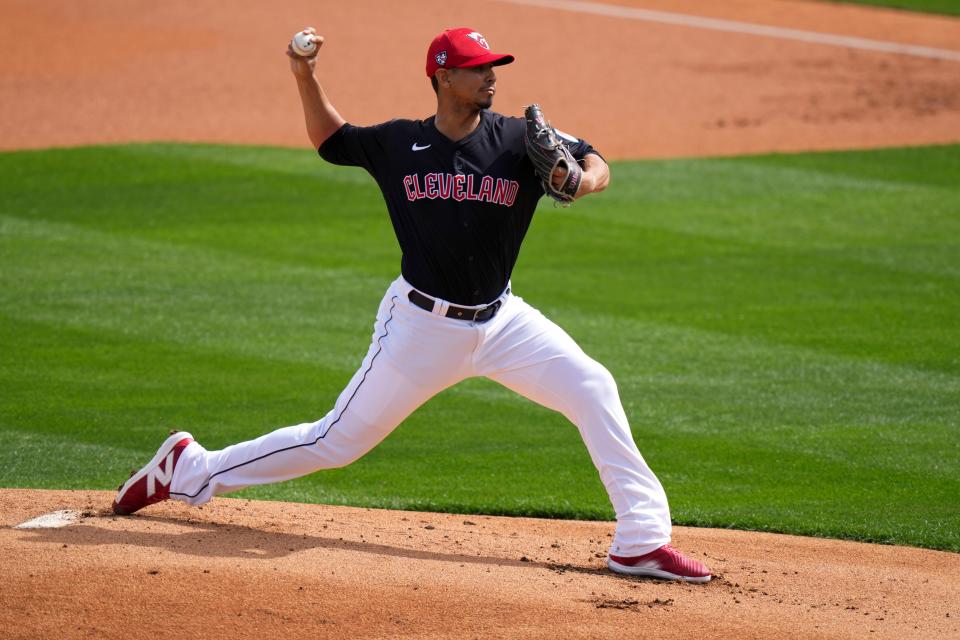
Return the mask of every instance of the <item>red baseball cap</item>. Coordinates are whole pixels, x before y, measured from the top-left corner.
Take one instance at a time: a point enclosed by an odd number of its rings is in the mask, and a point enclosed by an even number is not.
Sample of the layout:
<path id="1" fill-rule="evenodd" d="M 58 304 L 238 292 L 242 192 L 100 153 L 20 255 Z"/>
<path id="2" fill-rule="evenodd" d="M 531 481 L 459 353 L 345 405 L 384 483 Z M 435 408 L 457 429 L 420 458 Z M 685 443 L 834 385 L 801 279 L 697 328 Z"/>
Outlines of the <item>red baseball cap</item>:
<path id="1" fill-rule="evenodd" d="M 492 53 L 486 39 L 478 32 L 470 28 L 447 29 L 433 40 L 428 50 L 426 65 L 426 75 L 431 78 L 439 68 L 458 68 L 478 66 L 489 64 L 496 66 L 508 64 L 514 61 L 514 55 Z"/>

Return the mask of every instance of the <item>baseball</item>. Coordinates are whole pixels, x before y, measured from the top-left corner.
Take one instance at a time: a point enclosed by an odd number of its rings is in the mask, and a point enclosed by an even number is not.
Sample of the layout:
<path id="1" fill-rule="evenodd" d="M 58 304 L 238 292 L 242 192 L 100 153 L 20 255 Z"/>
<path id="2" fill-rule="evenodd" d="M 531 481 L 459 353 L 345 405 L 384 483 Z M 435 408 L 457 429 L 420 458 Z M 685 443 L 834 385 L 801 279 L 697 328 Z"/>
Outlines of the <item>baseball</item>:
<path id="1" fill-rule="evenodd" d="M 294 36 L 291 42 L 291 46 L 295 53 L 301 56 L 308 57 L 314 54 L 317 48 L 316 43 L 311 40 L 312 34 L 306 31 L 301 31 Z"/>

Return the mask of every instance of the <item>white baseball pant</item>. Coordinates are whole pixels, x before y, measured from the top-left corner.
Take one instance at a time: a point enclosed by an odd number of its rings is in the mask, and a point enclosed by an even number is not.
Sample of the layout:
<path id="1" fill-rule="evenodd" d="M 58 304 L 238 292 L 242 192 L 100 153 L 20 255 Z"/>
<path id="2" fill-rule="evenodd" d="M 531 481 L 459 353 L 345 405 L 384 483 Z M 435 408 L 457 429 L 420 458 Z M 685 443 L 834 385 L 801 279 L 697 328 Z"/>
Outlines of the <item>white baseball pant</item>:
<path id="1" fill-rule="evenodd" d="M 360 367 L 327 415 L 320 420 L 280 429 L 256 439 L 210 452 L 194 441 L 183 452 L 172 479 L 171 498 L 199 505 L 218 495 L 250 486 L 284 481 L 317 471 L 349 465 L 373 448 L 419 406 L 444 389 L 472 376 L 485 376 L 546 407 L 558 411 L 576 425 L 605 486 L 618 520 L 610 552 L 624 557 L 645 554 L 670 541 L 671 526 L 666 494 L 636 447 L 611 373 L 584 353 L 567 333 L 517 296 L 505 292 L 498 315 L 483 324 L 444 317 L 448 303 L 438 303 L 431 314 L 407 300 L 412 286 L 401 277 L 392 283 L 380 304 L 370 348 Z"/>

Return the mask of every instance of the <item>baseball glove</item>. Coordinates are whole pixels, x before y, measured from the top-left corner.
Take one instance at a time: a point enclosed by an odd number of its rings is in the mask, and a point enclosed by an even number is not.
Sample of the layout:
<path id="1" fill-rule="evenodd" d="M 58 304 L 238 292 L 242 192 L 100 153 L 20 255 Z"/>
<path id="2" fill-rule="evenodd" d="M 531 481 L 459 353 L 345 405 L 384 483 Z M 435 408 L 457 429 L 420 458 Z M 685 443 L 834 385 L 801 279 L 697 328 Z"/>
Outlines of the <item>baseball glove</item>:
<path id="1" fill-rule="evenodd" d="M 533 164 L 535 172 L 541 181 L 546 194 L 561 204 L 568 204 L 574 200 L 582 181 L 582 169 L 569 150 L 546 120 L 539 104 L 533 104 L 526 107 L 525 112 L 526 126 L 525 145 L 527 154 Z M 559 184 L 555 186 L 553 175 L 558 168 L 565 169 L 565 174 Z"/>

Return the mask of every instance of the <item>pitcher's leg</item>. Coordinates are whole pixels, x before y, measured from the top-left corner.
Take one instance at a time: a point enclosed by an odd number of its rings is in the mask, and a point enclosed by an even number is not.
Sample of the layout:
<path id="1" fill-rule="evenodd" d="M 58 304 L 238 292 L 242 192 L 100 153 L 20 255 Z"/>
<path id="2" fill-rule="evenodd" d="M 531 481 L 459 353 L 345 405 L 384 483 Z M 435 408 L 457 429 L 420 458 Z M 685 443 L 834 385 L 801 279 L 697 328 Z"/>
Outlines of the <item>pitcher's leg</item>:
<path id="1" fill-rule="evenodd" d="M 409 333 L 416 330 L 409 319 L 399 319 L 401 313 L 396 301 L 387 297 L 382 304 L 369 350 L 362 364 L 338 399 L 334 408 L 321 420 L 280 429 L 256 439 L 228 447 L 220 451 L 207 451 L 195 442 L 185 449 L 175 470 L 169 497 L 193 504 L 203 504 L 214 496 L 250 486 L 277 482 L 305 475 L 318 470 L 345 466 L 360 457 L 380 442 L 414 410 L 433 395 L 456 381 L 454 369 L 445 370 L 443 361 L 438 361 L 431 375 L 411 375 L 397 360 L 405 351 L 396 343 L 410 340 Z"/>
<path id="2" fill-rule="evenodd" d="M 375 362 L 366 379 L 359 383 L 353 379 L 341 395 L 338 406 L 319 421 L 282 428 L 253 440 L 233 445 L 219 451 L 207 451 L 197 442 L 192 443 L 184 450 L 174 475 L 169 497 L 193 504 L 203 504 L 215 496 L 251 486 L 279 482 L 309 474 L 319 470 L 344 466 L 356 460 L 379 443 L 414 410 L 433 395 L 434 391 L 413 385 L 399 376 L 381 375 Z"/>
<path id="3" fill-rule="evenodd" d="M 670 541 L 671 528 L 668 502 L 662 486 L 639 452 L 633 439 L 614 379 L 604 367 L 592 359 L 560 328 L 521 300 L 513 300 L 516 304 L 500 331 L 494 332 L 484 346 L 485 375 L 537 403 L 560 412 L 576 425 L 605 486 L 617 517 L 617 527 L 610 553 L 626 556 L 641 555 L 654 550 Z"/>

